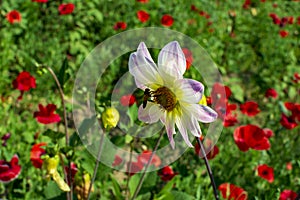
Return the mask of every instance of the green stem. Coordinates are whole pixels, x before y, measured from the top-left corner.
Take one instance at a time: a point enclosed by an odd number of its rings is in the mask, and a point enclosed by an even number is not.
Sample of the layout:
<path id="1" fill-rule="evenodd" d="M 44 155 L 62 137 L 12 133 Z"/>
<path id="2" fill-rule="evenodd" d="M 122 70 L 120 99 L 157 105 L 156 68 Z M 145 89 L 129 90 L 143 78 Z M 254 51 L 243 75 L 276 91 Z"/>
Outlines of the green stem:
<path id="1" fill-rule="evenodd" d="M 147 172 L 148 167 L 149 167 L 153 157 L 157 150 L 164 132 L 164 129 L 162 129 L 160 133 L 159 137 L 154 148 L 146 165 L 138 184 L 133 196 L 132 199 L 133 200 L 136 198 L 140 190 L 144 180 L 146 172 Z"/>
<path id="2" fill-rule="evenodd" d="M 99 147 L 97 156 L 96 165 L 95 165 L 93 174 L 92 181 L 90 183 L 88 193 L 87 200 L 89 200 L 92 187 L 93 184 L 95 180 L 97 173 L 97 172 L 99 165 L 100 159 L 102 152 L 102 148 L 104 139 L 105 129 L 103 129 L 103 133 L 101 135 Z"/>
<path id="3" fill-rule="evenodd" d="M 214 179 L 211 168 L 208 161 L 205 151 L 204 147 L 199 137 L 196 137 L 196 139 L 200 147 L 201 152 L 203 156 L 203 158 L 205 162 L 206 167 L 210 178 L 214 193 L 215 199 L 218 200 L 219 200 L 219 196 L 218 194 L 216 185 Z"/>

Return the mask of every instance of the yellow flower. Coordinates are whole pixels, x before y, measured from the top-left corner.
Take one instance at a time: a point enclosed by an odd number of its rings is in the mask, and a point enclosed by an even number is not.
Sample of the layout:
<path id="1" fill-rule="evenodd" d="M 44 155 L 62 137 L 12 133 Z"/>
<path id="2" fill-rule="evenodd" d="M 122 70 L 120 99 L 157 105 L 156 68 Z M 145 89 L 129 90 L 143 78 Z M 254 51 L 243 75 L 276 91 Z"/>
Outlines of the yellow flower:
<path id="1" fill-rule="evenodd" d="M 207 103 L 205 95 L 203 93 L 203 95 L 200 101 L 199 100 L 199 104 L 207 106 Z"/>
<path id="2" fill-rule="evenodd" d="M 106 109 L 102 114 L 102 121 L 105 129 L 106 128 L 111 128 L 116 127 L 117 123 L 119 122 L 120 116 L 118 110 L 113 107 L 110 107 Z"/>
<path id="3" fill-rule="evenodd" d="M 51 157 L 47 156 L 44 161 L 44 165 L 46 169 L 47 173 L 47 177 L 52 177 L 52 178 L 57 184 L 60 189 L 66 192 L 70 191 L 70 189 L 68 185 L 60 175 L 57 170 L 58 162 L 59 164 L 59 159 L 58 155 L 53 156 L 55 157 Z"/>

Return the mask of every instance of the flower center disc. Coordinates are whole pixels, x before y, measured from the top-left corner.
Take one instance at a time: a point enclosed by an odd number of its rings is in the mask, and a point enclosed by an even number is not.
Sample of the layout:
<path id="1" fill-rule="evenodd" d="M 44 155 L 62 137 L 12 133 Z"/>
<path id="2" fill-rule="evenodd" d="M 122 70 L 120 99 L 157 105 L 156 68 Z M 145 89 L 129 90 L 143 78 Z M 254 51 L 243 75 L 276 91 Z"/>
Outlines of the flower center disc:
<path id="1" fill-rule="evenodd" d="M 172 91 L 166 87 L 160 87 L 160 88 L 153 92 L 154 101 L 159 104 L 166 110 L 169 112 L 170 111 L 172 111 L 175 107 L 177 102 L 176 97 Z"/>

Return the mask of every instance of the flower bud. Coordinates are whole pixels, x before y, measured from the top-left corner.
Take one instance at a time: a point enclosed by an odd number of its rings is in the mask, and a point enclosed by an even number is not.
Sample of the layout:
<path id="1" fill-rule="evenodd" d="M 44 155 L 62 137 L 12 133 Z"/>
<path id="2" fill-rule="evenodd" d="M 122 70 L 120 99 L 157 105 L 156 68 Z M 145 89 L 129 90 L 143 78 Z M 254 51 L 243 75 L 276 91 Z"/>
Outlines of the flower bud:
<path id="1" fill-rule="evenodd" d="M 110 107 L 106 109 L 102 114 L 102 121 L 105 129 L 106 128 L 111 128 L 116 127 L 117 123 L 119 122 L 120 116 L 118 110 L 113 107 Z"/>

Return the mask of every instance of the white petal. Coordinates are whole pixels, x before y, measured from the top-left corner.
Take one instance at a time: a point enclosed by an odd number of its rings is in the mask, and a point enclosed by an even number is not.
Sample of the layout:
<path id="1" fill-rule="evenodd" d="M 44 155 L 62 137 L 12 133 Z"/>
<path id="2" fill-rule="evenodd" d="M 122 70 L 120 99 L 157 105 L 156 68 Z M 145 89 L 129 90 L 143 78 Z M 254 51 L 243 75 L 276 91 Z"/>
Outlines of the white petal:
<path id="1" fill-rule="evenodd" d="M 166 113 L 165 120 L 165 125 L 168 138 L 170 142 L 170 144 L 173 150 L 175 147 L 175 143 L 173 138 L 173 134 L 175 134 L 175 121 L 171 113 Z"/>
<path id="2" fill-rule="evenodd" d="M 204 91 L 204 87 L 203 84 L 195 80 L 191 79 L 180 79 L 175 81 L 174 88 L 175 94 L 178 99 L 183 102 L 195 104 L 195 103 L 199 103 L 199 102 L 201 99 Z"/>
<path id="3" fill-rule="evenodd" d="M 187 133 L 187 127 L 188 126 L 186 123 L 187 118 L 186 120 L 183 116 L 181 117 L 177 117 L 176 120 L 176 125 L 183 138 L 185 142 L 188 146 L 193 147 L 193 146 L 189 140 Z"/>
<path id="4" fill-rule="evenodd" d="M 156 65 L 153 61 L 149 53 L 145 44 L 141 43 L 138 48 L 136 52 L 131 54 L 130 56 L 128 66 L 129 64 L 129 72 L 134 76 L 137 87 L 144 89 L 150 85 L 153 84 L 162 84 L 163 82 L 157 70 L 157 66 Z"/>
<path id="5" fill-rule="evenodd" d="M 147 102 L 147 104 L 145 108 L 143 108 L 143 105 L 140 106 L 138 112 L 138 116 L 139 120 L 144 122 L 147 123 L 154 123 L 158 121 L 164 113 L 160 108 L 158 104 L 155 104 L 151 102 Z"/>
<path id="6" fill-rule="evenodd" d="M 197 119 L 192 115 L 191 114 L 187 109 L 183 108 L 182 109 L 182 120 L 186 126 L 186 129 L 191 132 L 194 136 L 199 137 L 203 134 L 202 133 Z"/>
<path id="7" fill-rule="evenodd" d="M 159 72 L 163 77 L 167 76 L 171 76 L 175 79 L 181 79 L 186 69 L 186 60 L 183 52 L 178 42 L 174 41 L 169 43 L 165 46 L 163 48 L 160 52 L 158 58 L 158 62 Z"/>
<path id="8" fill-rule="evenodd" d="M 218 115 L 217 114 L 214 110 L 207 106 L 202 105 L 198 104 L 192 104 L 184 108 L 186 109 L 199 121 L 205 123 L 209 123 L 215 121 Z"/>

